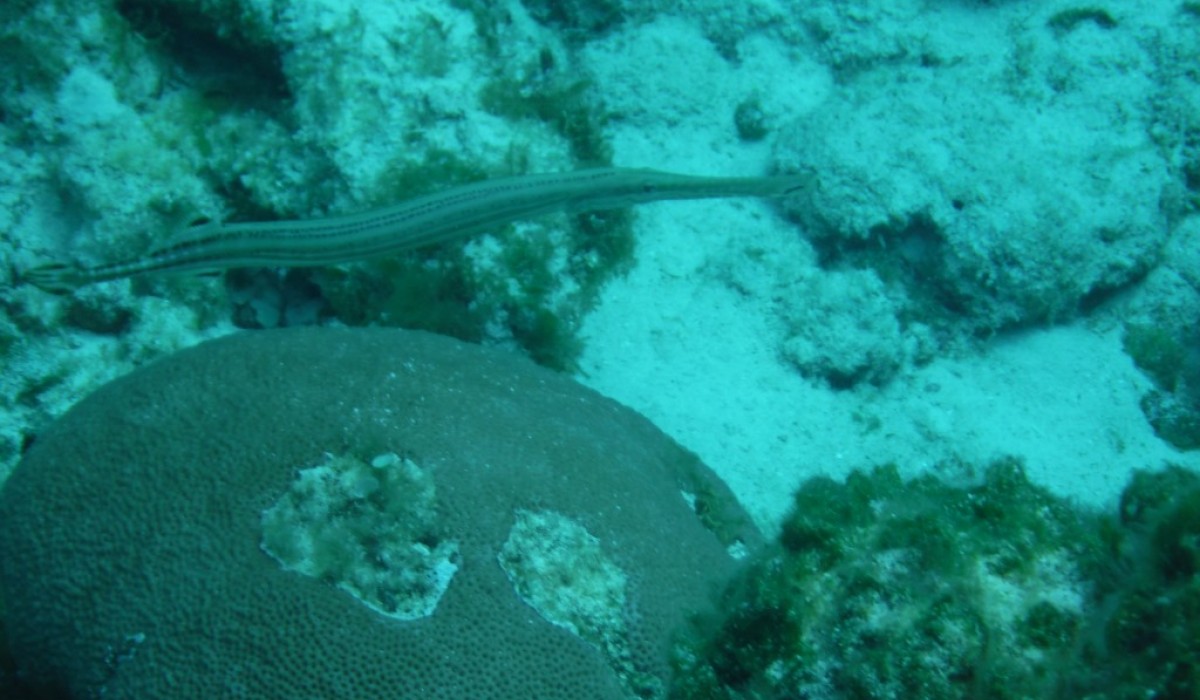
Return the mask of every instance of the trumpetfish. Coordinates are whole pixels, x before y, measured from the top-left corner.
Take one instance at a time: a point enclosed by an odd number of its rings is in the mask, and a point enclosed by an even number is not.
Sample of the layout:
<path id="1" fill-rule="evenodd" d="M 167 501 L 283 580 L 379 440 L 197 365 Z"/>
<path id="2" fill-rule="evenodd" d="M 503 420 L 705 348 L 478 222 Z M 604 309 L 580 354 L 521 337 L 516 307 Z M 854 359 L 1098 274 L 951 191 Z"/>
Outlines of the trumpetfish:
<path id="1" fill-rule="evenodd" d="M 318 219 L 236 223 L 211 222 L 187 228 L 135 258 L 92 266 L 56 262 L 25 270 L 20 279 L 51 293 L 65 294 L 94 283 L 154 273 L 211 272 L 232 268 L 258 266 L 301 267 L 323 266 L 373 258 L 460 238 L 508 223 L 559 211 L 572 213 L 619 208 L 661 200 L 740 197 L 784 197 L 805 188 L 808 178 L 797 175 L 758 177 L 709 177 L 677 174 L 648 169 L 600 168 L 561 173 L 523 175 L 490 179 L 419 196 L 391 206 L 358 213 Z"/>

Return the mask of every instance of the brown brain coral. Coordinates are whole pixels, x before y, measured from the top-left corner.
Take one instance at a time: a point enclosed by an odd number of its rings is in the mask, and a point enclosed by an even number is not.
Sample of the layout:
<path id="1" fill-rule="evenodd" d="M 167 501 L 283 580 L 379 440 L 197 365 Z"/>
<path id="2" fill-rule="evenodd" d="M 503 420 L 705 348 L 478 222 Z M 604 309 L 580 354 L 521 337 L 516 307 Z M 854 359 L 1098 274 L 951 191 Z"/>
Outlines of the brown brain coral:
<path id="1" fill-rule="evenodd" d="M 692 612 L 702 609 L 734 565 L 724 546 L 737 539 L 753 547 L 759 541 L 723 485 L 694 458 L 636 414 L 562 377 L 514 357 L 426 334 L 389 330 L 297 329 L 241 335 L 211 342 L 150 366 L 95 393 L 42 435 L 0 494 L 0 597 L 6 601 L 8 637 L 18 664 L 30 680 L 75 698 L 205 700 L 216 698 L 340 699 L 449 698 L 613 698 L 662 696 L 669 682 L 668 657 L 673 634 Z"/>

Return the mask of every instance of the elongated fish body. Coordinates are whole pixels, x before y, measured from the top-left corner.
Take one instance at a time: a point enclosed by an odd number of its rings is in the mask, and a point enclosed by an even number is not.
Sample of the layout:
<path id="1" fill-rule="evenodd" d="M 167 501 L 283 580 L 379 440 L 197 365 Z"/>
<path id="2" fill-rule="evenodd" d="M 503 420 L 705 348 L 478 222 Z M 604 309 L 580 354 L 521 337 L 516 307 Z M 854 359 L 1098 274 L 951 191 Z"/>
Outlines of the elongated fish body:
<path id="1" fill-rule="evenodd" d="M 348 215 L 321 219 L 229 224 L 211 223 L 189 228 L 135 259 L 89 267 L 58 263 L 32 268 L 21 275 L 23 280 L 52 293 L 67 293 L 88 284 L 151 273 L 208 272 L 237 267 L 268 266 L 299 267 L 328 265 L 378 257 L 463 237 L 512 222 L 558 211 L 574 212 L 618 208 L 660 200 L 738 197 L 781 197 L 802 189 L 806 180 L 799 176 L 759 177 L 701 177 L 641 169 L 599 168 L 556 174 L 540 174 L 491 179 L 419 197 L 389 207 Z"/>

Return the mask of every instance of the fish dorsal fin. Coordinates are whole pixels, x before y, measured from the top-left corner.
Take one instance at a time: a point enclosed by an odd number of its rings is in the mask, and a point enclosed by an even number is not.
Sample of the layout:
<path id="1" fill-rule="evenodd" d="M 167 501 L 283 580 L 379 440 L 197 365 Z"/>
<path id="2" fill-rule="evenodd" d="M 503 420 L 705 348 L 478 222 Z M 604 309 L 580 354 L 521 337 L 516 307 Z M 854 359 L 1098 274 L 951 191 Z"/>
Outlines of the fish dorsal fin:
<path id="1" fill-rule="evenodd" d="M 222 226 L 220 221 L 203 218 L 199 218 L 194 220 L 187 226 L 178 230 L 164 239 L 152 245 L 149 251 L 151 254 L 159 252 L 209 238 Z"/>

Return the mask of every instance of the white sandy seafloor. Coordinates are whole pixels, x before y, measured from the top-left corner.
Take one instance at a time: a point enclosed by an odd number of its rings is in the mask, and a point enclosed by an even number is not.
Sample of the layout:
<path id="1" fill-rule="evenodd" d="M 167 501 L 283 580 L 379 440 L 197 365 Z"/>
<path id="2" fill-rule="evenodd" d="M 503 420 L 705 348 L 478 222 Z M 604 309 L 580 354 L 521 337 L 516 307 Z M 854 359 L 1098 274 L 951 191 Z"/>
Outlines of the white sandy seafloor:
<path id="1" fill-rule="evenodd" d="M 577 28 L 546 21 L 546 2 L 505 2 L 497 50 L 525 63 L 545 47 L 583 76 L 614 118 L 605 126 L 618 165 L 700 174 L 809 173 L 813 184 L 801 201 L 717 200 L 647 204 L 636 217 L 637 264 L 609 285 L 584 324 L 579 380 L 645 414 L 724 477 L 764 529 L 772 530 L 802 480 L 893 461 L 908 475 L 1011 455 L 1023 459 L 1033 480 L 1081 502 L 1110 507 L 1133 469 L 1178 464 L 1200 469 L 1200 453 L 1178 451 L 1155 436 L 1138 404 L 1152 384 L 1122 350 L 1126 321 L 1193 329 L 1200 318 L 1200 221 L 1182 173 L 1200 121 L 1196 74 L 1200 21 L 1194 6 L 1173 0 L 1088 6 L 1101 14 L 1055 24 L 1075 3 L 798 2 L 785 0 L 561 3 Z M 402 157 L 430 147 L 449 150 L 497 169 L 517 143 L 536 171 L 574 167 L 560 138 L 534 122 L 506 119 L 481 109 L 478 97 L 490 59 L 468 11 L 436 0 L 399 4 L 306 0 L 275 16 L 266 0 L 194 4 L 236 7 L 254 41 L 277 49 L 296 107 L 285 121 L 247 110 L 211 124 L 211 141 L 234 146 L 215 155 L 186 128 L 192 98 L 161 65 L 104 59 L 110 29 L 102 12 L 79 11 L 64 25 L 64 78 L 53 92 L 16 99 L 38 141 L 5 136 L 0 206 L 4 268 L 19 268 L 72 253 L 92 261 L 132 255 L 191 214 L 219 216 L 224 202 L 212 181 L 235 179 L 263 210 L 310 213 L 354 210 L 384 190 L 375 183 Z M 2 338 L 9 349 L 0 383 L 0 479 L 16 464 L 23 439 L 104 382 L 178 349 L 231 331 L 219 280 L 153 283 L 138 294 L 124 280 L 84 290 L 74 303 L 23 286 L 4 290 Z M 758 104 L 766 133 L 761 140 L 740 139 L 733 118 L 737 104 Z M 941 295 L 954 295 L 960 309 L 936 315 Z M 129 315 L 128 324 L 104 322 L 112 308 Z M 134 41 L 121 50 L 135 56 L 148 47 Z M 62 324 L 74 308 L 87 322 Z M 911 273 L 891 275 L 890 259 Z"/>
<path id="2" fill-rule="evenodd" d="M 611 294 L 587 328 L 606 339 L 589 349 L 585 362 L 585 383 L 636 408 L 717 470 L 761 524 L 769 528 L 788 508 L 796 484 L 817 473 L 840 478 L 853 469 L 892 461 L 910 475 L 936 468 L 940 461 L 958 458 L 978 465 L 1007 454 L 1021 457 L 1033 482 L 1084 503 L 1111 509 L 1132 468 L 1158 468 L 1167 462 L 1196 467 L 1196 455 L 1177 451 L 1156 437 L 1137 406 L 1149 384 L 1122 351 L 1117 332 L 1083 323 L 1019 333 L 996 341 L 978 355 L 941 359 L 907 373 L 882 389 L 851 393 L 832 391 L 800 378 L 772 347 L 772 320 L 735 292 L 679 278 L 664 279 L 661 268 L 637 272 Z M 640 300 L 651 290 L 661 300 L 655 310 L 646 310 Z"/>
<path id="3" fill-rule="evenodd" d="M 886 383 L 843 391 L 799 374 L 780 346 L 791 330 L 771 295 L 789 284 L 779 278 L 817 276 L 804 234 L 758 201 L 653 204 L 639 218 L 639 266 L 611 287 L 588 322 L 581 381 L 639 410 L 715 468 L 768 530 L 787 509 L 794 486 L 814 474 L 842 477 L 851 469 L 892 461 L 910 475 L 957 461 L 978 464 L 1009 454 L 1023 459 L 1032 480 L 1077 501 L 1110 509 L 1133 469 L 1200 464 L 1196 454 L 1178 451 L 1158 438 L 1137 406 L 1151 384 L 1121 348 L 1121 318 L 1136 313 L 1156 275 L 1195 274 L 1194 260 L 1164 258 L 1146 282 L 1090 315 L 1001 332 L 983 342 L 905 366 Z M 659 163 L 682 170 L 761 171 L 765 154 L 729 138 L 719 105 L 753 89 L 778 124 L 836 103 L 851 104 L 879 121 L 866 125 L 830 118 L 824 126 L 859 130 L 831 138 L 849 148 L 833 156 L 837 166 L 866 171 L 886 192 L 856 192 L 869 206 L 890 196 L 887 188 L 927 188 L 902 182 L 931 174 L 908 168 L 887 171 L 889 161 L 933 162 L 956 150 L 980 157 L 976 169 L 996 168 L 985 183 L 962 182 L 953 174 L 935 173 L 936 187 L 988 187 L 989 205 L 1013 218 L 1013 233 L 1039 212 L 1022 211 L 1042 182 L 1025 168 L 1074 184 L 1073 168 L 1105 159 L 1118 144 L 1145 144 L 1146 114 L 1112 115 L 1114 103 L 1143 103 L 1155 89 L 1133 73 L 1123 45 L 1092 26 L 1074 48 L 1085 68 L 1101 66 L 1102 83 L 1083 86 L 1077 104 L 1017 105 L 1008 104 L 1005 66 L 1017 51 L 1039 52 L 1025 44 L 1054 38 L 1031 30 L 1057 9 L 943 7 L 921 15 L 909 8 L 874 14 L 902 35 L 913 35 L 962 61 L 950 89 L 960 94 L 948 104 L 940 90 L 894 102 L 895 81 L 912 80 L 904 68 L 838 84 L 828 69 L 779 40 L 747 39 L 740 67 L 722 61 L 694 23 L 671 18 L 601 43 L 592 52 L 600 73 L 614 76 L 609 102 L 637 116 L 614 130 L 618 161 Z M 866 345 L 905 342 L 904 334 L 879 336 L 868 304 L 808 315 L 800 332 L 819 339 L 841 334 L 831 353 L 854 352 L 855 335 Z M 1169 32 L 1177 4 L 1160 3 L 1141 17 L 1114 9 L 1120 19 Z M 1190 285 L 1162 285 L 1186 318 L 1195 318 L 1196 278 Z M 1009 133 L 969 131 L 981 111 L 991 110 L 987 118 L 1019 125 Z M 1161 203 L 1152 198 L 1117 215 L 1138 218 Z M 1054 140 L 1083 149 L 1064 159 Z M 1195 52 L 1197 26 L 1179 30 Z M 1077 216 L 1105 218 L 1101 202 Z M 666 46 L 687 62 L 657 58 Z M 851 32 L 872 33 L 872 27 L 849 22 Z M 759 276 L 758 289 L 736 279 Z M 1032 265 L 1057 265 L 1051 257 L 1040 257 Z M 1122 177 L 1120 168 L 1091 177 Z M 1049 117 L 1060 123 L 1021 124 Z M 1048 59 L 1063 49 L 1043 48 Z M 803 296 L 785 303 L 804 306 Z"/>

